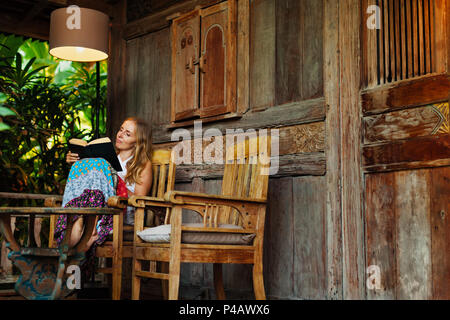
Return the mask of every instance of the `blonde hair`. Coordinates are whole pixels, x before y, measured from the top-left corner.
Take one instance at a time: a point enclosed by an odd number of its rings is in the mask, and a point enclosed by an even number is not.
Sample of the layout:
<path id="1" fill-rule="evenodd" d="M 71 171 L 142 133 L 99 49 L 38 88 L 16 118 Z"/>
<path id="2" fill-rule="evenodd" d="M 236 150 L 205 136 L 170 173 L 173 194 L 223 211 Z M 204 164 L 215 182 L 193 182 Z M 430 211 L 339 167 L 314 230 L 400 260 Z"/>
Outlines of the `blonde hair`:
<path id="1" fill-rule="evenodd" d="M 141 184 L 139 177 L 142 171 L 145 167 L 148 161 L 151 161 L 152 147 L 152 140 L 150 126 L 143 120 L 139 118 L 135 117 L 130 117 L 124 120 L 127 121 L 134 121 L 136 125 L 136 141 L 134 153 L 133 157 L 126 165 L 127 173 L 125 177 L 125 182 L 131 184 L 136 183 Z"/>

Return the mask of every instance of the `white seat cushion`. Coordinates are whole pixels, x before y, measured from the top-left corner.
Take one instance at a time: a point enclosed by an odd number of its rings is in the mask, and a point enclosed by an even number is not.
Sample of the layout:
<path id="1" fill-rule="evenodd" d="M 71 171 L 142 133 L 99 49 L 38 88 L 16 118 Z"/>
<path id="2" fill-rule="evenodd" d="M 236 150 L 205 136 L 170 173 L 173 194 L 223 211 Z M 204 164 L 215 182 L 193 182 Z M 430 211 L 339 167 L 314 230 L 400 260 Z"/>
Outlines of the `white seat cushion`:
<path id="1" fill-rule="evenodd" d="M 185 243 L 210 244 L 230 244 L 245 245 L 249 244 L 253 241 L 255 234 L 228 233 L 224 232 L 202 232 L 184 231 L 182 234 L 182 242 Z M 171 224 L 167 225 L 162 225 L 151 228 L 147 228 L 137 233 L 137 234 L 144 242 L 159 243 L 170 243 Z M 222 224 L 218 228 L 239 229 L 243 229 L 242 227 L 234 225 Z M 203 227 L 203 224 L 199 223 L 187 223 L 182 226 L 195 227 Z"/>
<path id="2" fill-rule="evenodd" d="M 159 243 L 165 243 L 170 242 L 171 224 L 166 224 L 168 225 L 161 225 L 156 227 L 148 228 L 145 229 L 137 233 L 137 234 L 142 240 L 146 242 Z"/>

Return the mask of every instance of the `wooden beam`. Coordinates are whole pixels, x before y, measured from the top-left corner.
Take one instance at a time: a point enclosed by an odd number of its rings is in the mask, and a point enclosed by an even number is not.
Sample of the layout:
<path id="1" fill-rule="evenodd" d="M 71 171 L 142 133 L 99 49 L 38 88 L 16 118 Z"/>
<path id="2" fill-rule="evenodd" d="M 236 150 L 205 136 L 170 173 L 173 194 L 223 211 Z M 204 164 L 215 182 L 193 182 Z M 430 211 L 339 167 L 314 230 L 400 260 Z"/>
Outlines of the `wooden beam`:
<path id="1" fill-rule="evenodd" d="M 328 274 L 327 281 L 327 299 L 342 299 L 342 238 L 341 183 L 340 179 L 341 173 L 341 136 L 340 127 L 341 115 L 339 99 L 340 87 L 339 46 L 339 33 L 335 30 L 339 30 L 339 2 L 334 0 L 324 0 L 324 60 L 323 64 L 324 68 L 324 92 L 326 107 L 326 118 L 325 122 L 326 140 L 325 150 L 327 171 L 326 176 L 326 223 L 327 227 L 326 232 L 327 250 L 326 254 Z"/>
<path id="2" fill-rule="evenodd" d="M 325 119 L 326 108 L 324 98 L 319 98 L 293 103 L 289 103 L 284 105 L 272 107 L 260 112 L 251 111 L 246 113 L 238 121 L 231 121 L 209 124 L 202 124 L 203 130 L 213 127 L 219 129 L 224 135 L 227 129 L 241 129 L 246 130 L 250 129 L 273 128 L 284 126 L 303 124 L 321 121 Z M 171 142 L 171 133 L 166 125 L 166 128 L 159 125 L 153 128 L 153 143 L 164 143 Z M 193 128 L 187 128 L 190 133 L 193 137 Z"/>
<path id="3" fill-rule="evenodd" d="M 53 4 L 61 6 L 66 6 L 68 2 L 68 0 L 48 0 L 49 5 L 50 4 Z"/>
<path id="4" fill-rule="evenodd" d="M 279 156 L 278 173 L 271 175 L 271 178 L 281 177 L 304 176 L 323 176 L 326 172 L 326 164 L 324 152 L 317 152 L 317 153 L 286 155 Z M 181 164 L 177 166 L 176 175 L 176 182 L 191 182 L 194 178 L 211 179 L 220 179 L 223 177 L 224 165 L 214 164 L 197 164 L 187 165 Z"/>
<path id="5" fill-rule="evenodd" d="M 409 168 L 408 163 L 412 163 L 416 164 L 422 162 L 426 164 L 437 161 L 448 161 L 450 158 L 450 135 L 446 134 L 447 135 L 441 135 L 421 137 L 405 140 L 394 141 L 371 146 L 367 146 L 363 148 L 364 166 L 372 169 L 373 172 L 375 168 L 386 168 L 392 165 L 396 165 L 396 169 L 400 169 L 398 165 L 403 164 L 405 169 Z"/>
<path id="6" fill-rule="evenodd" d="M 38 0 L 33 6 L 32 8 L 27 10 L 28 12 L 20 21 L 18 26 L 25 24 L 30 21 L 33 21 L 35 17 L 39 15 L 42 11 L 48 4 L 48 0 Z"/>
<path id="7" fill-rule="evenodd" d="M 20 36 L 29 37 L 41 40 L 48 41 L 50 24 L 49 21 L 40 19 L 38 20 L 28 21 L 24 23 L 20 24 L 21 18 L 19 15 L 4 12 L 0 14 L 0 32 L 8 33 L 13 34 Z"/>
<path id="8" fill-rule="evenodd" d="M 361 20 L 361 12 L 360 1 L 352 0 L 339 1 L 339 16 L 340 80 L 341 86 L 340 91 L 341 135 L 341 159 L 342 217 L 343 295 L 342 299 L 365 299 L 364 223 L 363 216 L 363 180 L 361 166 L 362 162 L 361 155 L 362 120 L 360 106 L 360 77 L 361 72 L 360 59 L 361 52 L 360 47 L 360 26 L 364 25 Z"/>
<path id="9" fill-rule="evenodd" d="M 367 115 L 419 106 L 448 100 L 450 89 L 450 76 L 447 74 L 434 75 L 422 77 L 416 80 L 412 80 L 404 81 L 370 90 L 362 91 L 362 106 L 364 114 Z"/>
<path id="10" fill-rule="evenodd" d="M 124 106 L 126 102 L 126 60 L 127 50 L 126 42 L 123 37 L 123 30 L 126 20 L 126 0 L 120 0 L 120 2 L 113 7 L 111 22 L 110 43 L 108 65 L 108 79 L 107 102 L 107 131 L 108 136 L 115 136 L 117 130 L 125 117 L 125 110 Z"/>

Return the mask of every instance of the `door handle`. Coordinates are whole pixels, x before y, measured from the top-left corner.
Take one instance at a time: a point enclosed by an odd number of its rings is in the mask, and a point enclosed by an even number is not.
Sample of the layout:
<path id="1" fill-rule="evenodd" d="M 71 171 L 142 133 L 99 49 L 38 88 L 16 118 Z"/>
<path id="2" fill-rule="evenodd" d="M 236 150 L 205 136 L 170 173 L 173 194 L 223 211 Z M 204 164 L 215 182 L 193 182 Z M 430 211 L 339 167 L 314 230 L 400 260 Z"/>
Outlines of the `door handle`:
<path id="1" fill-rule="evenodd" d="M 193 74 L 195 73 L 195 69 L 194 66 L 200 64 L 200 59 L 196 59 L 193 57 L 188 61 L 190 62 L 185 65 L 185 69 L 189 69 L 189 71 Z"/>
<path id="2" fill-rule="evenodd" d="M 185 69 L 189 69 L 189 71 L 193 74 L 195 73 L 195 69 L 194 67 L 195 65 L 199 65 L 199 67 L 200 71 L 204 73 L 204 65 L 206 62 L 206 58 L 203 56 L 199 57 L 201 58 L 196 59 L 193 57 L 188 61 L 190 62 L 185 65 Z"/>

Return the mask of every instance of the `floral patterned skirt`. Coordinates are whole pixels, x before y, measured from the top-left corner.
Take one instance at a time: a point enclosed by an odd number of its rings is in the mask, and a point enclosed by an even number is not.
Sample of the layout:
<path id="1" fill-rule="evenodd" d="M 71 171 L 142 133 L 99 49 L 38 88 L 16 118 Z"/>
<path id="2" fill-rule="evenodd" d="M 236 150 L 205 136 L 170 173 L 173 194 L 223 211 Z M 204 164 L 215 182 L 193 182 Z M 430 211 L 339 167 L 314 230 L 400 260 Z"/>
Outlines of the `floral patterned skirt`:
<path id="1" fill-rule="evenodd" d="M 80 160 L 73 164 L 68 178 L 63 198 L 63 206 L 79 208 L 92 207 L 99 208 L 107 206 L 107 200 L 111 195 L 116 195 L 126 196 L 123 191 L 124 183 L 120 179 L 107 161 L 100 158 L 90 158 Z M 113 227 L 113 219 L 112 215 L 103 215 L 98 217 L 98 221 L 96 226 L 98 238 L 89 249 L 86 253 L 86 258 L 82 266 L 84 276 L 88 277 L 92 276 L 95 269 L 95 251 L 96 247 L 104 242 L 112 231 Z M 55 229 L 55 239 L 58 245 L 60 245 L 64 237 L 67 226 L 67 219 L 77 220 L 80 216 L 70 216 L 62 215 L 58 217 Z"/>

